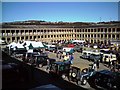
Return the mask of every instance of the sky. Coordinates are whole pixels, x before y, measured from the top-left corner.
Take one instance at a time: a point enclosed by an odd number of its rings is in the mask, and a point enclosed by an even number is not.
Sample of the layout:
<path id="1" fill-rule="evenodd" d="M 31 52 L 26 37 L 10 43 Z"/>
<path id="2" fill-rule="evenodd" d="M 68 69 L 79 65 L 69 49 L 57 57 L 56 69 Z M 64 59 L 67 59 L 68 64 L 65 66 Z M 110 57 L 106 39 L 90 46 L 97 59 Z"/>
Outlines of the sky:
<path id="1" fill-rule="evenodd" d="M 118 19 L 118 2 L 2 2 L 2 21 L 0 22 L 10 22 L 17 21 L 34 20 L 41 20 L 53 22 L 63 21 L 64 22 L 95 22 L 106 21 L 104 22 L 111 21 L 117 21 Z"/>

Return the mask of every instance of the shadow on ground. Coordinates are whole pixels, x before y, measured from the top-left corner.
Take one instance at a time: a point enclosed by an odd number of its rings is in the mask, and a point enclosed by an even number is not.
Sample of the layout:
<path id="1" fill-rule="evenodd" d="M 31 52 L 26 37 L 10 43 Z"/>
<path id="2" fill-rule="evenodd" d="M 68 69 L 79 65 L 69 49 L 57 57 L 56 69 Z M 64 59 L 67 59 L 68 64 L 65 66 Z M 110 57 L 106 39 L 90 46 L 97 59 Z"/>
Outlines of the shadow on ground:
<path id="1" fill-rule="evenodd" d="M 10 88 L 14 88 L 18 89 L 16 88 L 29 89 L 35 89 L 33 88 L 45 85 L 53 85 L 59 88 L 60 89 L 66 89 L 64 90 L 72 88 L 78 88 L 82 90 L 87 90 L 74 84 L 65 80 L 56 78 L 51 78 L 49 74 L 46 72 L 39 69 L 33 67 L 20 61 L 16 59 L 11 57 L 5 53 L 3 51 L 2 53 L 2 60 L 3 60 L 9 63 L 15 63 L 19 65 L 19 68 L 20 72 L 18 76 L 19 76 L 19 80 L 18 78 L 17 81 L 6 82 L 4 78 L 2 78 L 2 90 Z M 1 75 L 4 77 L 4 74 Z M 53 88 L 55 87 L 50 87 Z"/>

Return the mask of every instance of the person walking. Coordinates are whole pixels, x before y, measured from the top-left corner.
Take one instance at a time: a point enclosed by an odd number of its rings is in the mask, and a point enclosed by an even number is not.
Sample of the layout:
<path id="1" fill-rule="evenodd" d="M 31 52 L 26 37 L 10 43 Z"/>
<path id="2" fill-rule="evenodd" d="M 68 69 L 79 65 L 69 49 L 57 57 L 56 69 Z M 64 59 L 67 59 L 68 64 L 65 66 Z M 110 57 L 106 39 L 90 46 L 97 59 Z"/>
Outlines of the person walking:
<path id="1" fill-rule="evenodd" d="M 60 59 L 62 58 L 62 52 L 60 52 L 59 60 Z"/>
<path id="2" fill-rule="evenodd" d="M 110 58 L 109 56 L 108 67 L 109 68 L 111 68 L 111 63 Z"/>
<path id="3" fill-rule="evenodd" d="M 49 70 L 50 68 L 50 62 L 48 58 L 47 61 L 47 65 L 46 70 Z"/>
<path id="4" fill-rule="evenodd" d="M 93 64 L 93 65 L 92 69 L 96 71 L 97 71 L 97 66 L 95 61 Z"/>
<path id="5" fill-rule="evenodd" d="M 59 53 L 58 49 L 56 53 L 56 58 L 58 58 Z"/>
<path id="6" fill-rule="evenodd" d="M 74 60 L 73 54 L 71 54 L 70 57 L 70 63 L 73 64 L 73 60 Z"/>
<path id="7" fill-rule="evenodd" d="M 96 60 L 97 69 L 99 69 L 99 65 L 100 61 L 98 60 Z"/>
<path id="8" fill-rule="evenodd" d="M 65 55 L 66 57 L 66 50 L 64 48 L 63 55 L 63 59 Z"/>

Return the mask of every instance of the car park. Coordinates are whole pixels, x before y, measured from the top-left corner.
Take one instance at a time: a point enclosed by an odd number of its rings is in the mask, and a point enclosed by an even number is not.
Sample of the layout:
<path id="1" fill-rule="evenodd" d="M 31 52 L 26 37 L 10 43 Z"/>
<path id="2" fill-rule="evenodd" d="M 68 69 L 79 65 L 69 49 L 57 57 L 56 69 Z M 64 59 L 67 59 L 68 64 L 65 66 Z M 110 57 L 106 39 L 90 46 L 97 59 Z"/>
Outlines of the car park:
<path id="1" fill-rule="evenodd" d="M 97 88 L 96 89 L 100 87 L 100 88 L 104 88 L 110 90 L 119 90 L 120 88 L 120 72 L 114 72 L 107 70 L 100 70 L 102 71 L 98 71 L 88 79 L 88 81 L 89 85 L 93 88 Z"/>
<path id="2" fill-rule="evenodd" d="M 59 61 L 54 62 L 53 64 L 51 64 L 49 72 L 51 75 L 52 76 L 58 76 L 63 78 L 64 79 L 65 78 L 67 78 L 65 77 L 69 75 L 70 65 L 71 64 Z"/>

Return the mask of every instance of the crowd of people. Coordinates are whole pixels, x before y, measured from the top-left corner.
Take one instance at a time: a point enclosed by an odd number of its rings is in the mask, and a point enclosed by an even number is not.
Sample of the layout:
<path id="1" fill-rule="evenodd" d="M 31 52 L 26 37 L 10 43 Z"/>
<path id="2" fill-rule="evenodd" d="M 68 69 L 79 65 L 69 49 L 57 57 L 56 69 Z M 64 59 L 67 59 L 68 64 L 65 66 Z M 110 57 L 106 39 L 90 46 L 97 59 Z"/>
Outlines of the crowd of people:
<path id="1" fill-rule="evenodd" d="M 56 54 L 56 58 L 59 58 L 59 60 L 64 62 L 67 63 L 73 64 L 74 57 L 72 53 L 68 53 L 64 50 L 63 52 L 57 51 Z"/>

